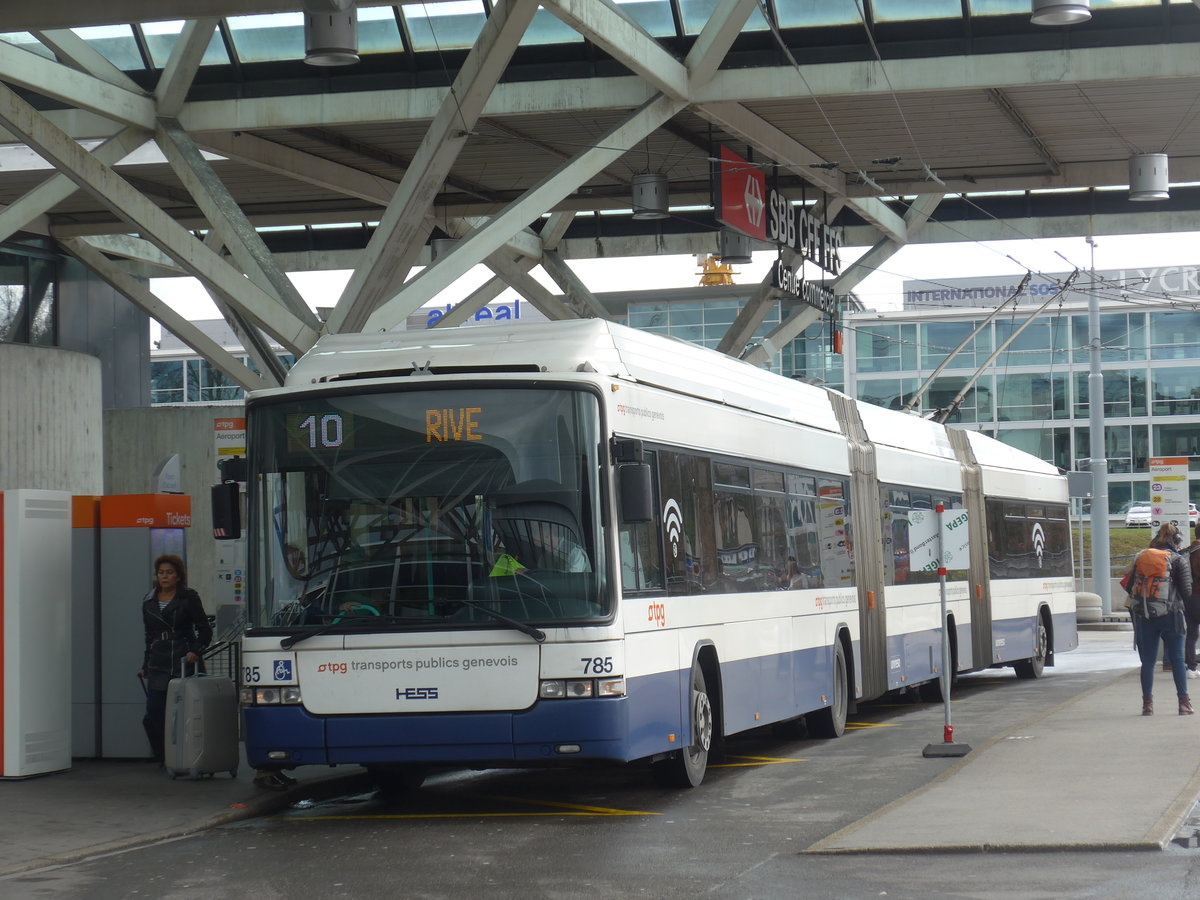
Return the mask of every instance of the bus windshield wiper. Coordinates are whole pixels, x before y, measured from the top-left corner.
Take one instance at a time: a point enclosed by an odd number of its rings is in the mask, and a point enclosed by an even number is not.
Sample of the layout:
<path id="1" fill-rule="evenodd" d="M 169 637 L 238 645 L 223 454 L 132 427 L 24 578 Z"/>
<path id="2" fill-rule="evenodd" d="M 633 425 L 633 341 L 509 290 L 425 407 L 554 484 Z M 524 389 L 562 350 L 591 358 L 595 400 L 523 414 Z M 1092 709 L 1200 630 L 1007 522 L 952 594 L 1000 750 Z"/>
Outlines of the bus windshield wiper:
<path id="1" fill-rule="evenodd" d="M 393 623 L 407 620 L 400 616 L 377 615 L 366 617 L 344 617 L 340 615 L 335 619 L 321 627 L 309 632 L 289 635 L 280 640 L 281 649 L 289 649 L 303 640 L 325 634 L 335 633 L 344 630 L 349 631 L 358 630 L 347 626 L 369 626 L 386 622 Z"/>
<path id="2" fill-rule="evenodd" d="M 371 626 L 380 624 L 401 622 L 410 624 L 413 620 L 409 617 L 382 615 L 374 616 L 347 618 L 340 618 L 310 632 L 289 635 L 281 639 L 280 644 L 281 649 L 290 649 L 300 642 L 316 636 L 338 632 L 360 630 L 352 626 Z M 462 599 L 451 602 L 473 608 L 518 631 L 529 636 L 539 643 L 544 642 L 547 634 L 534 626 L 510 617 L 472 600 Z"/>
<path id="3" fill-rule="evenodd" d="M 539 643 L 546 641 L 546 635 L 543 631 L 532 625 L 513 618 L 483 605 L 477 601 L 466 599 L 453 600 L 452 603 L 466 606 L 479 611 L 516 630 L 529 636 Z"/>

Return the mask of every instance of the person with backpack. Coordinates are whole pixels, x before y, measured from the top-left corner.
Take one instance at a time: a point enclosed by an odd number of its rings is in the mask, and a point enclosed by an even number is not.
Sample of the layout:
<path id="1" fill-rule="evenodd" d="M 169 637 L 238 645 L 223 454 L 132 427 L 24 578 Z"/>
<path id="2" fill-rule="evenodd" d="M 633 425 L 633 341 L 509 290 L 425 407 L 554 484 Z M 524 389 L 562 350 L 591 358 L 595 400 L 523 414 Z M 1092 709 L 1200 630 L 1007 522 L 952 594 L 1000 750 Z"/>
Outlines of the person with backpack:
<path id="1" fill-rule="evenodd" d="M 1197 643 L 1200 636 L 1200 522 L 1194 528 L 1194 540 L 1184 552 L 1188 558 L 1192 579 L 1192 591 L 1185 603 L 1186 632 L 1185 639 L 1185 662 L 1188 678 L 1200 678 L 1200 668 L 1198 668 Z"/>
<path id="2" fill-rule="evenodd" d="M 1153 716 L 1153 685 L 1158 646 L 1161 641 L 1172 672 L 1178 697 L 1178 715 L 1190 715 L 1194 713 L 1188 692 L 1183 657 L 1183 648 L 1185 631 L 1184 600 L 1191 597 L 1192 587 L 1191 567 L 1178 549 L 1182 537 L 1175 525 L 1167 523 L 1162 525 L 1148 547 L 1137 554 L 1130 569 L 1127 587 L 1129 598 L 1127 603 L 1134 629 L 1134 637 L 1141 661 L 1141 682 L 1143 698 L 1142 716 Z"/>

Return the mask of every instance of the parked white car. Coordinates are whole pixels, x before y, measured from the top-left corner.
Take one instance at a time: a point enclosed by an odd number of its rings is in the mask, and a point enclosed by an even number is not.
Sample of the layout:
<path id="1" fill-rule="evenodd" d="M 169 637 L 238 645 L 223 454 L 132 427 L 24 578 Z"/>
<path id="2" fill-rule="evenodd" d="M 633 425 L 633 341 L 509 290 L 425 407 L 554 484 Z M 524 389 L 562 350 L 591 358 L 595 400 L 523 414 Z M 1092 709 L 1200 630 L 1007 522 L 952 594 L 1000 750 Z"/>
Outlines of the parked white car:
<path id="1" fill-rule="evenodd" d="M 1147 527 L 1151 526 L 1152 514 L 1151 505 L 1147 502 L 1133 502 L 1127 509 L 1124 521 L 1125 527 Z M 1194 527 L 1200 519 L 1200 512 L 1195 504 L 1189 503 L 1189 525 Z"/>

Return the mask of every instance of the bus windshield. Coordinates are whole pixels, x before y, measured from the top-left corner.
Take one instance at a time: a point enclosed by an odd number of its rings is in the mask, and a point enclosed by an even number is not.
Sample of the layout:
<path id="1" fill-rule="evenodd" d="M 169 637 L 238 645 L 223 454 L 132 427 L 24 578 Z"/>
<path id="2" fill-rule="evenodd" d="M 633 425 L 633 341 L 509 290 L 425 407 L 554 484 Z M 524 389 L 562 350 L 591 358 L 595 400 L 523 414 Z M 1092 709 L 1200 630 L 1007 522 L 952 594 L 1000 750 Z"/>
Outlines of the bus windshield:
<path id="1" fill-rule="evenodd" d="M 252 466 L 249 506 L 250 561 L 249 626 L 258 629 L 345 631 L 504 627 L 504 619 L 541 624 L 608 618 L 611 612 L 599 515 L 598 404 L 593 394 L 568 390 L 474 387 L 467 389 L 395 390 L 361 393 L 314 394 L 252 403 L 248 411 Z"/>

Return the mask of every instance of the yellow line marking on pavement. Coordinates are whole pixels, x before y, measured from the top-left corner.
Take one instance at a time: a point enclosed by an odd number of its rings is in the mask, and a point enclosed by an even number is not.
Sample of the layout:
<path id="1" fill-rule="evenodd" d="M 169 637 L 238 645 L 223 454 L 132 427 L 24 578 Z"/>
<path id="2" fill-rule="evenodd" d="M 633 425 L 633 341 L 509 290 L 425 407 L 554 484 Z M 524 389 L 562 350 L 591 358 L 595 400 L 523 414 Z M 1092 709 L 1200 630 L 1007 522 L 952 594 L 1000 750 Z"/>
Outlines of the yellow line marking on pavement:
<path id="1" fill-rule="evenodd" d="M 500 812 L 409 813 L 401 814 L 356 814 L 300 816 L 288 821 L 331 821 L 476 818 L 501 818 L 567 816 L 618 817 L 662 815 L 656 812 L 628 810 L 542 800 L 536 800 L 502 796 L 485 796 L 480 799 L 546 807 L 551 809 L 523 812 L 508 811 Z"/>
<path id="2" fill-rule="evenodd" d="M 847 722 L 845 726 L 846 730 L 857 730 L 875 728 L 899 727 L 898 723 L 881 723 L 859 722 Z"/>
<path id="3" fill-rule="evenodd" d="M 618 809 L 544 800 L 527 799 L 508 796 L 490 796 L 486 798 L 498 801 L 556 808 L 578 811 L 601 815 L 659 815 L 659 813 Z"/>
<path id="4" fill-rule="evenodd" d="M 751 756 L 743 756 L 728 754 L 726 759 L 747 760 L 744 762 L 712 764 L 708 768 L 724 768 L 758 766 L 790 763 L 807 762 L 807 759 L 799 758 L 782 758 Z"/>
<path id="5" fill-rule="evenodd" d="M 661 814 L 634 811 L 605 813 L 597 813 L 581 811 L 542 811 L 538 812 L 491 812 L 384 814 L 331 815 L 298 817 L 287 821 L 309 822 L 315 821 L 392 820 L 447 819 L 544 817 L 609 817 L 655 815 Z"/>

